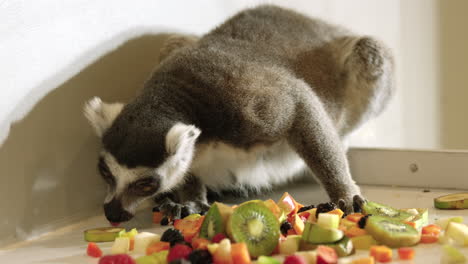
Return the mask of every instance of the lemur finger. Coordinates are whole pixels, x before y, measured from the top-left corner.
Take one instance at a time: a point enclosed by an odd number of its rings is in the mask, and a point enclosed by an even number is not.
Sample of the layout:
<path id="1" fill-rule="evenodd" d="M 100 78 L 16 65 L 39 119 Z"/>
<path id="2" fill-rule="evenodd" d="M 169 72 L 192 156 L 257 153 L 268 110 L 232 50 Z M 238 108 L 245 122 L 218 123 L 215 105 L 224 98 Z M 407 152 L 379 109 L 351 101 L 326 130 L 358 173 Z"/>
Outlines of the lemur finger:
<path id="1" fill-rule="evenodd" d="M 366 201 L 363 197 L 359 195 L 355 195 L 353 198 L 353 206 L 354 212 L 360 212 L 362 211 L 362 207 L 363 205 Z"/>

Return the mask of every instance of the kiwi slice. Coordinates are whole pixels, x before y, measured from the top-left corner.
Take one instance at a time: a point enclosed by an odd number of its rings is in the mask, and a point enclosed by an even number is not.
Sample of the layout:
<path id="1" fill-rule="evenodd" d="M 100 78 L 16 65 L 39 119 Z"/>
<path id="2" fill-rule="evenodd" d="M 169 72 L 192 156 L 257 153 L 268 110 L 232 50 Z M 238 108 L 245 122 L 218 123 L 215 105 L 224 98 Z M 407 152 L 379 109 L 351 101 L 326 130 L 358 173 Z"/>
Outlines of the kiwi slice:
<path id="1" fill-rule="evenodd" d="M 410 246 L 414 245 L 418 243 L 420 239 L 420 232 L 410 225 L 392 218 L 385 217 L 379 216 L 369 216 L 365 226 L 365 230 L 375 239 L 379 242 L 390 247 L 403 247 Z"/>
<path id="2" fill-rule="evenodd" d="M 229 217 L 228 227 L 231 238 L 236 242 L 242 242 L 246 243 L 249 252 L 251 256 L 256 257 L 263 255 L 270 255 L 277 245 L 280 234 L 280 224 L 276 216 L 262 203 L 245 203 L 236 208 L 230 218 Z"/>
<path id="3" fill-rule="evenodd" d="M 415 217 L 411 214 L 407 212 L 400 210 L 394 208 L 389 206 L 370 201 L 368 201 L 362 205 L 362 210 L 365 215 L 370 214 L 376 216 L 383 216 L 393 218 L 402 221 L 411 221 L 411 219 Z"/>
<path id="4" fill-rule="evenodd" d="M 125 228 L 111 227 L 104 227 L 102 228 L 98 228 L 85 230 L 84 233 L 84 237 L 85 241 L 92 242 L 109 242 L 114 241 L 116 237 L 118 237 L 119 233 L 123 231 L 124 232 L 125 232 Z"/>
<path id="5" fill-rule="evenodd" d="M 452 194 L 438 197 L 434 199 L 434 206 L 439 209 L 468 209 L 468 193 L 454 193 L 456 194 Z"/>
<path id="6" fill-rule="evenodd" d="M 227 220 L 232 213 L 232 208 L 224 204 L 218 202 L 214 202 L 206 214 L 200 230 L 200 237 L 205 238 L 210 240 L 217 234 L 221 233 L 225 233 L 225 224 Z"/>
<path id="7" fill-rule="evenodd" d="M 309 243 L 318 244 L 323 244 L 334 243 L 342 239 L 344 235 L 342 230 L 331 228 L 324 228 L 314 223 L 307 222 L 303 233 L 302 240 L 303 240 Z"/>

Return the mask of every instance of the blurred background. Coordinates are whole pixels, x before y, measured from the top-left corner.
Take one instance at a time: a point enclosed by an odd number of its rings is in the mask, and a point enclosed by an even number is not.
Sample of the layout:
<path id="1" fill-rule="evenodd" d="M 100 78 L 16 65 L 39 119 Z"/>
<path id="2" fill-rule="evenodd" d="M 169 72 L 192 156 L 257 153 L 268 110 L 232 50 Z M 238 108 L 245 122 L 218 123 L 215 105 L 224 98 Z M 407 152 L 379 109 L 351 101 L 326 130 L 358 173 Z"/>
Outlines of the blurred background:
<path id="1" fill-rule="evenodd" d="M 82 115 L 82 104 L 93 96 L 100 96 L 106 101 L 128 101 L 142 85 L 157 63 L 159 50 L 168 33 L 179 32 L 202 34 L 208 31 L 239 10 L 262 3 L 274 3 L 345 26 L 363 35 L 371 35 L 384 41 L 394 51 L 397 61 L 397 92 L 390 106 L 383 115 L 362 127 L 349 138 L 350 146 L 380 148 L 427 149 L 468 149 L 468 102 L 468 48 L 468 0 L 313 0 L 271 1 L 249 0 L 226 1 L 214 0 L 186 1 L 127 0 L 100 1 L 78 0 L 69 1 L 53 0 L 30 1 L 22 0 L 0 0 L 0 208 L 9 213 L 0 217 L 0 244 L 37 234 L 100 212 L 105 186 L 96 174 L 96 159 L 100 144 Z"/>

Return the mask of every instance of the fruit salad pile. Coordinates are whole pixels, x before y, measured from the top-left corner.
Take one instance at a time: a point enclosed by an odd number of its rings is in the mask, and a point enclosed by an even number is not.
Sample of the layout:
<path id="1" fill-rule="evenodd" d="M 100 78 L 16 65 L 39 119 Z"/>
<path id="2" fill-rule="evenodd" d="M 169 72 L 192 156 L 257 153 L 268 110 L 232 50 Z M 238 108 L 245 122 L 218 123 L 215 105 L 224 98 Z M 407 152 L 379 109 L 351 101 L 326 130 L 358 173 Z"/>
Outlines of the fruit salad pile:
<path id="1" fill-rule="evenodd" d="M 139 232 L 135 229 L 128 231 L 114 227 L 89 230 L 85 231 L 85 240 L 90 242 L 86 251 L 89 256 L 99 258 L 99 264 L 135 263 L 140 264 L 190 263 L 239 264 L 255 263 L 262 264 L 316 264 L 338 263 L 339 258 L 351 256 L 358 250 L 369 251 L 366 257 L 350 257 L 347 263 L 356 264 L 385 263 L 394 260 L 411 260 L 415 258 L 414 246 L 420 243 L 442 243 L 442 263 L 462 263 L 466 261 L 465 256 L 458 250 L 458 246 L 468 246 L 468 228 L 461 217 L 438 219 L 435 224 L 428 224 L 428 210 L 419 208 L 399 209 L 370 201 L 363 204 L 360 212 L 346 215 L 332 203 L 305 206 L 299 203 L 286 192 L 278 202 L 271 200 L 253 200 L 232 207 L 215 201 L 204 216 L 196 214 L 172 221 L 173 226 L 160 235 L 147 232 Z M 109 255 L 104 256 L 96 242 L 114 241 Z M 159 223 L 162 218 L 161 212 L 154 212 L 153 221 Z M 397 249 L 398 256 L 392 256 L 393 249 Z"/>

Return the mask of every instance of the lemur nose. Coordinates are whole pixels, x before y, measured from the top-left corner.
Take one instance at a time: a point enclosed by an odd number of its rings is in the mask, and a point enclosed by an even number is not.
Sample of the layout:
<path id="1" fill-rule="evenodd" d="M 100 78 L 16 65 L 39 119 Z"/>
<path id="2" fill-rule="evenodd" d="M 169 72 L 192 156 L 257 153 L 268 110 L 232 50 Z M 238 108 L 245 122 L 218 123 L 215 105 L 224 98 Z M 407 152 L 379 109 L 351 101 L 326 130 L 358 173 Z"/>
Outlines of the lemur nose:
<path id="1" fill-rule="evenodd" d="M 129 220 L 133 218 L 133 214 L 130 213 L 123 208 L 121 203 L 120 200 L 114 198 L 108 203 L 104 204 L 104 209 L 105 215 L 106 217 L 109 222 L 124 222 Z"/>

